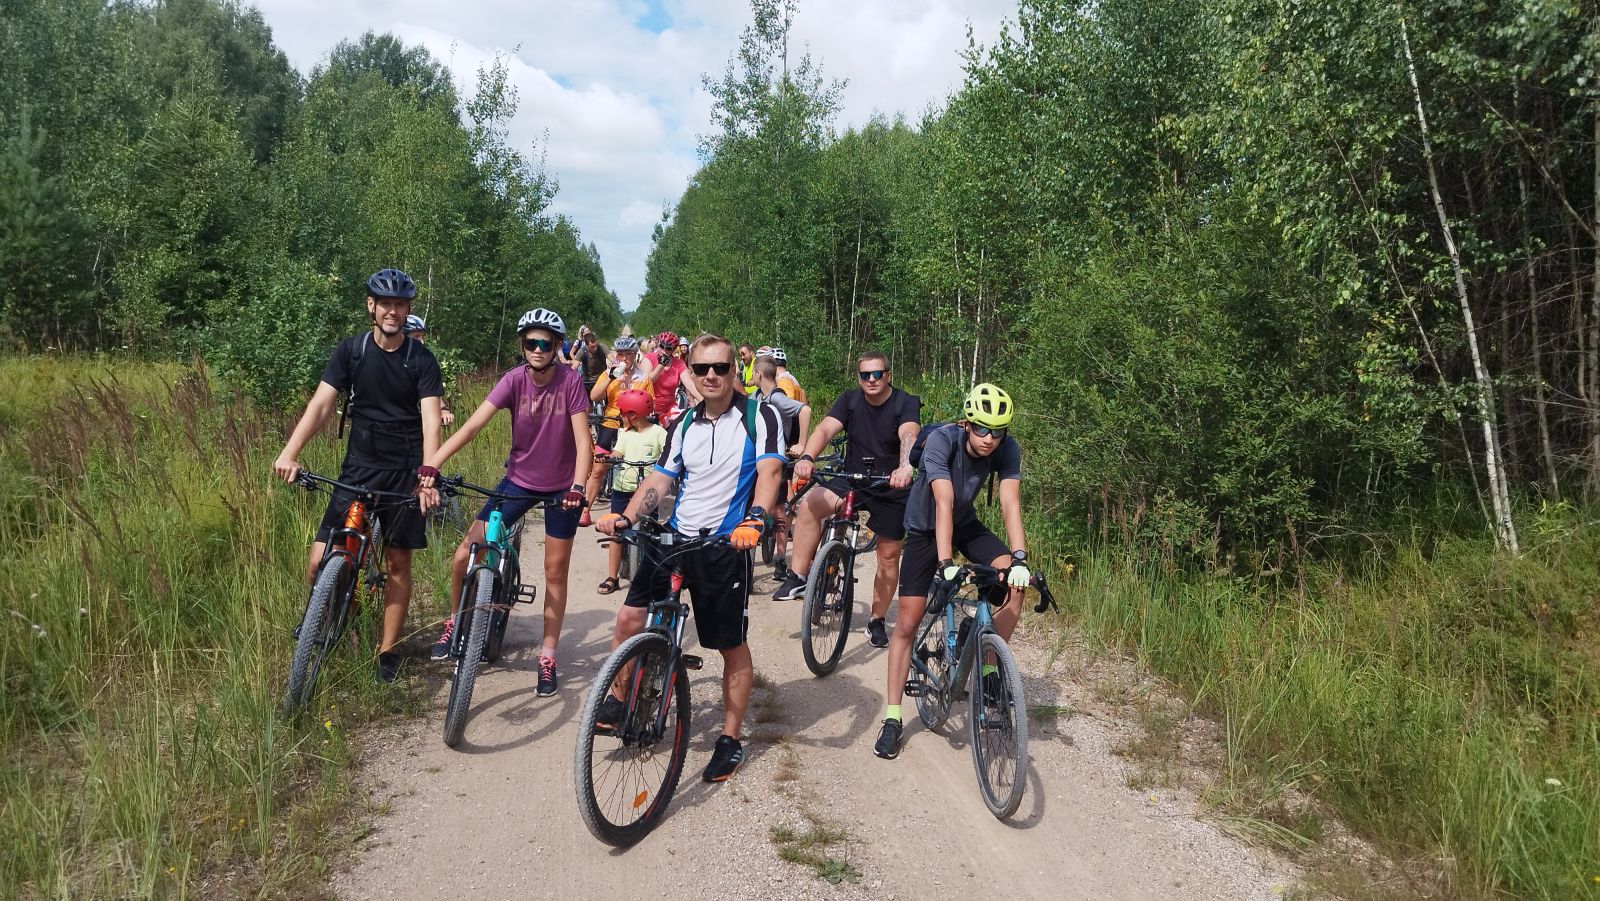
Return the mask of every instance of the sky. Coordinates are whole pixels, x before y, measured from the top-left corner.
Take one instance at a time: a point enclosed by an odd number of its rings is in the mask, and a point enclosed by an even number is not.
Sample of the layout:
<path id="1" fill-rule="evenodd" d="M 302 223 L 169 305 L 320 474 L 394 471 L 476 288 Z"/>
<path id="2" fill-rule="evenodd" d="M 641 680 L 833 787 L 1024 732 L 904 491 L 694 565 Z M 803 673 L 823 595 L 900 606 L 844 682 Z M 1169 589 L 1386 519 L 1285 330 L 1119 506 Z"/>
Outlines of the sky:
<path id="1" fill-rule="evenodd" d="M 750 18 L 747 0 L 275 0 L 254 0 L 292 64 L 307 74 L 340 39 L 354 39 L 367 30 L 391 32 L 409 44 L 421 44 L 451 70 L 464 96 L 470 93 L 478 69 L 498 54 L 505 56 L 520 106 L 510 128 L 511 143 L 533 158 L 541 156 L 560 186 L 552 211 L 567 215 L 599 250 L 608 282 L 627 310 L 635 307 L 643 290 L 652 229 L 674 205 L 699 165 L 698 136 L 710 130 L 711 100 L 702 87 L 702 75 L 723 73 Z M 1015 10 L 1015 0 L 802 0 L 791 46 L 809 50 L 828 78 L 847 80 L 836 128 L 864 124 L 876 111 L 913 119 L 960 87 L 968 27 L 980 44 L 990 43 Z"/>

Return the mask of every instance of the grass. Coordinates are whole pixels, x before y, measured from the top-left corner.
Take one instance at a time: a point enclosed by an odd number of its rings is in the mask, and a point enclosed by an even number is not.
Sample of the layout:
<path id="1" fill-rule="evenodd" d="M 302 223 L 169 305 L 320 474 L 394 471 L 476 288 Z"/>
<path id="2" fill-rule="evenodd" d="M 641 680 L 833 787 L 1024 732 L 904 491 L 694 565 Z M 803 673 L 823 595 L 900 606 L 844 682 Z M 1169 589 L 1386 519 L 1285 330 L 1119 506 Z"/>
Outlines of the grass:
<path id="1" fill-rule="evenodd" d="M 781 860 L 811 868 L 816 877 L 832 884 L 853 883 L 860 880 L 862 873 L 849 859 L 847 850 L 852 838 L 845 830 L 827 825 L 811 814 L 806 812 L 807 827 L 802 831 L 783 826 L 772 826 L 769 834 Z M 836 854 L 835 849 L 843 849 Z"/>
<path id="2" fill-rule="evenodd" d="M 294 625 L 304 604 L 304 557 L 323 499 L 272 481 L 269 466 L 294 415 L 270 412 L 220 390 L 200 368 L 130 362 L 115 358 L 0 357 L 0 596 L 0 821 L 0 897 L 318 897 L 327 894 L 325 874 L 361 830 L 350 765 L 360 750 L 360 731 L 375 720 L 416 714 L 424 700 L 416 683 L 380 688 L 371 680 L 370 660 L 343 653 L 309 716 L 290 722 L 277 713 Z M 448 546 L 418 557 L 419 592 L 432 599 L 432 610 L 413 608 L 412 626 L 424 630 L 439 617 Z M 305 463 L 320 472 L 336 472 L 339 448 L 331 439 L 314 441 Z M 494 458 L 486 443 L 469 465 Z"/>
<path id="3" fill-rule="evenodd" d="M 1498 554 L 1487 540 L 1458 537 L 1415 538 L 1356 566 L 1325 564 L 1307 569 L 1303 593 L 1224 574 L 1184 575 L 1103 552 L 1088 555 L 1057 596 L 1093 641 L 1130 650 L 1225 731 L 1225 774 L 1211 795 L 1235 827 L 1289 848 L 1319 842 L 1324 824 L 1289 794 L 1312 799 L 1392 856 L 1444 877 L 1444 884 L 1410 890 L 1435 897 L 1600 898 L 1600 553 L 1600 531 L 1589 512 L 1555 506 L 1528 516 L 1523 529 L 1536 538 L 1518 559 Z"/>

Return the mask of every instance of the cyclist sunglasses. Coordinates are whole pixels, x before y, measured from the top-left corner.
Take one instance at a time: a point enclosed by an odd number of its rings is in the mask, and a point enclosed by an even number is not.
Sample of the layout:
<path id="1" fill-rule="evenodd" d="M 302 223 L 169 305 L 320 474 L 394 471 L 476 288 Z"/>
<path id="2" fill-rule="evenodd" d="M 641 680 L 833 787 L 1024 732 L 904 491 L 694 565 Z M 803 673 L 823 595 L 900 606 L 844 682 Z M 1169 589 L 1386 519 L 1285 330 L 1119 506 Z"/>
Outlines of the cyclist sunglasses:
<path id="1" fill-rule="evenodd" d="M 555 343 L 552 339 L 532 338 L 528 338 L 523 341 L 525 349 L 529 351 L 538 352 L 549 352 L 554 348 Z"/>
<path id="2" fill-rule="evenodd" d="M 869 382 L 879 380 L 886 378 L 887 370 L 881 369 L 867 371 L 858 371 L 858 379 L 864 382 Z"/>
<path id="3" fill-rule="evenodd" d="M 1003 440 L 1006 436 L 1008 429 L 1004 427 L 1000 428 L 991 428 L 971 422 L 967 422 L 972 433 L 976 436 L 982 438 L 994 436 Z"/>
<path id="4" fill-rule="evenodd" d="M 694 375 L 702 377 L 713 371 L 720 376 L 726 376 L 731 370 L 733 364 L 726 362 L 718 362 L 714 363 L 694 363 L 689 365 Z"/>

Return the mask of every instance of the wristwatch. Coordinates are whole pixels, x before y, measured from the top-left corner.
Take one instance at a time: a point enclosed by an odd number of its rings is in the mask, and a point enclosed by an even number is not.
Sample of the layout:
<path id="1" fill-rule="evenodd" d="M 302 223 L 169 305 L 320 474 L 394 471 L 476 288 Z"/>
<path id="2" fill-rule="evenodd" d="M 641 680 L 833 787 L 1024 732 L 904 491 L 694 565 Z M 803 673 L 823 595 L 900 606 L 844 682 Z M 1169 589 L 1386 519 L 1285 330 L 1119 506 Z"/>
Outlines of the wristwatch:
<path id="1" fill-rule="evenodd" d="M 772 521 L 770 516 L 764 508 L 759 506 L 755 506 L 750 509 L 746 518 L 760 520 L 764 526 L 770 526 Z"/>
<path id="2" fill-rule="evenodd" d="M 1024 563 L 1027 559 L 1027 554 L 1025 550 L 1016 550 L 1012 552 L 1011 557 L 1014 563 Z"/>
<path id="3" fill-rule="evenodd" d="M 810 462 L 815 462 L 815 457 L 809 453 L 803 453 L 798 459 L 803 461 Z"/>

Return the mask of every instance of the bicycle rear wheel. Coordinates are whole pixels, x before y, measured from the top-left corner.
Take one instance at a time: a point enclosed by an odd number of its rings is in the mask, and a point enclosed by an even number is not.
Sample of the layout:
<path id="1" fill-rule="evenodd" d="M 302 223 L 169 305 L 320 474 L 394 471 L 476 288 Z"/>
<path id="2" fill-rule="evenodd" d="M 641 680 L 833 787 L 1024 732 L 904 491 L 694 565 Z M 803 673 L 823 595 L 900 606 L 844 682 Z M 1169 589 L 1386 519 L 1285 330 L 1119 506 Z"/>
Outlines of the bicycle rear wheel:
<path id="1" fill-rule="evenodd" d="M 643 839 L 660 821 L 681 777 L 687 746 L 690 696 L 686 671 L 680 661 L 668 672 L 672 644 L 660 633 L 646 632 L 628 639 L 607 658 L 591 688 L 580 717 L 574 763 L 575 786 L 581 814 L 593 836 L 615 847 L 627 847 Z M 610 732 L 595 734 L 600 711 L 614 684 L 621 686 L 624 712 Z M 653 733 L 657 714 L 664 710 L 665 731 L 658 736 Z"/>
<path id="2" fill-rule="evenodd" d="M 815 559 L 805 588 L 801 627 L 801 646 L 806 665 L 817 676 L 829 675 L 837 666 L 848 637 L 853 605 L 853 555 L 844 541 L 835 539 L 824 545 Z"/>
<path id="3" fill-rule="evenodd" d="M 1020 677 L 1013 655 L 1004 640 L 994 632 L 983 632 L 972 667 L 969 721 L 974 764 L 980 789 L 990 811 L 998 818 L 1007 818 L 1018 809 L 1025 787 L 1028 761 L 1026 712 Z M 992 654 L 996 671 L 987 678 L 982 675 L 982 664 Z"/>
<path id="4" fill-rule="evenodd" d="M 339 614 L 338 606 L 345 603 L 354 578 L 349 559 L 341 554 L 326 559 L 319 569 L 304 612 L 286 686 L 284 709 L 286 713 L 294 713 L 309 701 L 324 660 L 338 638 L 337 629 L 341 628 L 345 618 Z"/>
<path id="5" fill-rule="evenodd" d="M 482 664 L 493 619 L 494 581 L 491 572 L 479 569 L 473 592 L 474 606 L 460 610 L 458 627 L 467 629 L 468 638 L 463 655 L 457 660 L 448 699 L 443 734 L 445 745 L 455 747 L 462 738 L 469 712 L 478 669 Z"/>
<path id="6" fill-rule="evenodd" d="M 930 730 L 939 730 L 948 720 L 951 704 L 949 674 L 951 667 L 946 644 L 946 621 L 943 615 L 925 618 L 922 628 L 912 651 L 935 678 L 931 681 L 914 667 L 911 671 L 911 679 L 920 683 L 922 691 L 915 699 L 919 716 L 924 726 Z"/>

